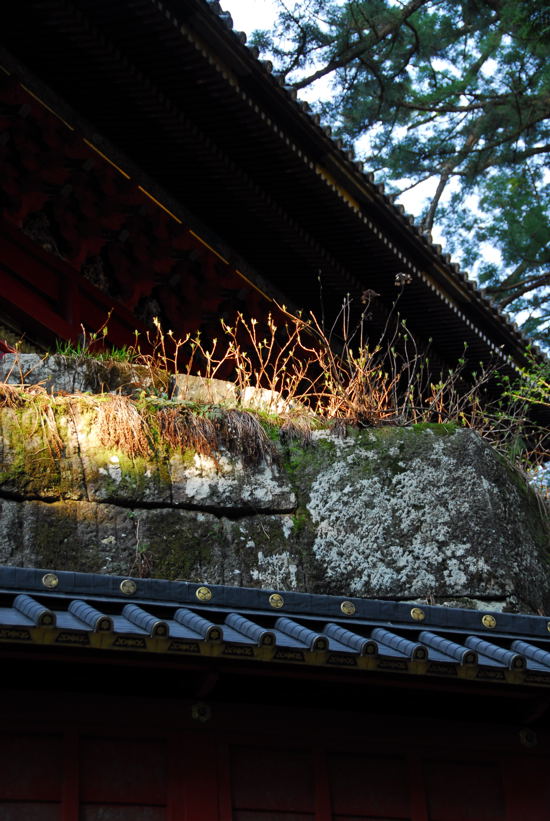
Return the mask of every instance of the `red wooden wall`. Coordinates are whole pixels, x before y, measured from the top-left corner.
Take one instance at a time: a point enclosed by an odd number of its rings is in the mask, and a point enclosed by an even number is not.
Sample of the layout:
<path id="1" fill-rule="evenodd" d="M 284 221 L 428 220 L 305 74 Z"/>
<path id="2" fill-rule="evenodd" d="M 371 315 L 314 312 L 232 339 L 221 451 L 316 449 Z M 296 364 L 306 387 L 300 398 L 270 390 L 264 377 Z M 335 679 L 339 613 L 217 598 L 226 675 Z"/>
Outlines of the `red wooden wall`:
<path id="1" fill-rule="evenodd" d="M 113 308 L 108 339 L 116 346 L 132 343 L 135 329 L 144 331 L 154 315 L 159 317 L 165 330 L 172 329 L 178 337 L 201 330 L 206 339 L 218 336 L 220 317 L 232 322 L 238 310 L 262 320 L 273 306 L 269 299 L 241 272 L 146 189 L 81 135 L 78 129 L 63 120 L 16 78 L 0 70 L 0 288 L 4 312 L 18 321 L 23 331 L 33 330 L 38 339 L 77 339 L 83 325 L 88 333 L 98 330 Z"/>
<path id="2" fill-rule="evenodd" d="M 301 734 L 302 726 L 289 724 L 295 735 L 263 738 L 244 732 L 222 733 L 202 728 L 175 733 L 162 729 L 139 733 L 129 727 L 84 729 L 60 727 L 55 731 L 3 731 L 0 740 L 0 818 L 4 821 L 229 821 L 439 821 L 546 821 L 550 816 L 550 787 L 546 773 L 550 762 L 548 756 L 475 751 L 453 750 L 453 738 L 438 749 L 424 739 L 413 749 L 408 746 L 393 749 L 381 738 L 349 738 L 343 726 L 340 740 L 314 744 Z"/>

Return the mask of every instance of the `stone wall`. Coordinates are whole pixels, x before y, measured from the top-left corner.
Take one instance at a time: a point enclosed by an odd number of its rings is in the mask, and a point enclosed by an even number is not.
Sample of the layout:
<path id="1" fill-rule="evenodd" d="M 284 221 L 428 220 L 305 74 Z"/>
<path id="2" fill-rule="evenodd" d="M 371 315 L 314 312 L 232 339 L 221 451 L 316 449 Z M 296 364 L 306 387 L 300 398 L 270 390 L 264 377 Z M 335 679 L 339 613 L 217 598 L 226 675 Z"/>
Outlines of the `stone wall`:
<path id="1" fill-rule="evenodd" d="M 0 562 L 4 564 L 194 580 L 216 583 L 455 604 L 534 612 L 550 610 L 549 530 L 544 508 L 524 479 L 474 432 L 443 425 L 352 430 L 314 429 L 309 433 L 270 414 L 151 396 L 120 405 L 120 413 L 135 412 L 143 422 L 148 445 L 144 450 L 112 430 L 105 436 L 105 408 L 114 396 L 90 394 L 48 395 L 38 387 L 36 393 L 6 392 L 0 414 Z M 216 448 L 190 447 L 188 437 L 177 443 L 160 436 L 158 412 L 176 409 L 188 425 L 201 418 L 218 436 Z M 129 423 L 122 414 L 119 426 Z"/>

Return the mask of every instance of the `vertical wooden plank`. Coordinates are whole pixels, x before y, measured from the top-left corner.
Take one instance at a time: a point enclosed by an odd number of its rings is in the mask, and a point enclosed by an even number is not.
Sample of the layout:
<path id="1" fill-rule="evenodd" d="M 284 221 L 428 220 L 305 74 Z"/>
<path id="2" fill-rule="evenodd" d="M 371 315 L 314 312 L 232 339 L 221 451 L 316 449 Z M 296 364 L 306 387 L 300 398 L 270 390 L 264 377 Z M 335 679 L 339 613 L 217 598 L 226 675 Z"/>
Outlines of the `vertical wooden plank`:
<path id="1" fill-rule="evenodd" d="M 79 816 L 79 754 L 78 735 L 76 730 L 67 730 L 64 736 L 64 759 L 62 793 L 62 806 L 61 817 L 62 821 L 76 821 Z"/>
<path id="2" fill-rule="evenodd" d="M 327 751 L 323 748 L 318 748 L 314 750 L 313 757 L 314 783 L 315 817 L 315 821 L 332 821 L 332 806 L 329 775 L 329 769 L 327 765 Z"/>
<path id="3" fill-rule="evenodd" d="M 218 795 L 219 821 L 232 821 L 233 811 L 231 781 L 231 765 L 229 744 L 226 742 L 218 741 L 218 768 L 219 778 Z"/>
<path id="4" fill-rule="evenodd" d="M 210 821 L 219 821 L 219 784 L 218 771 L 219 765 L 217 751 L 215 747 L 215 739 L 211 733 L 200 731 L 185 733 L 180 739 L 183 751 L 183 771 L 178 775 L 184 783 L 183 800 L 184 811 L 175 817 L 180 821 L 180 817 L 186 821 L 196 821 L 201 818 Z"/>
<path id="5" fill-rule="evenodd" d="M 547 777 L 550 761 L 548 757 L 539 757 L 526 753 L 522 755 L 515 755 L 502 759 L 502 778 L 505 800 L 505 815 L 503 821 L 518 821 L 523 818 L 532 821 L 547 821 L 550 816 L 550 784 Z"/>
<path id="6" fill-rule="evenodd" d="M 423 771 L 422 760 L 417 756 L 411 754 L 407 756 L 407 767 L 409 779 L 410 811 L 411 821 L 429 821 L 426 790 Z"/>
<path id="7" fill-rule="evenodd" d="M 185 769 L 182 752 L 184 748 L 176 735 L 172 735 L 167 741 L 167 751 L 168 755 L 167 772 L 167 800 L 166 821 L 185 821 L 184 810 L 184 799 L 183 774 Z"/>

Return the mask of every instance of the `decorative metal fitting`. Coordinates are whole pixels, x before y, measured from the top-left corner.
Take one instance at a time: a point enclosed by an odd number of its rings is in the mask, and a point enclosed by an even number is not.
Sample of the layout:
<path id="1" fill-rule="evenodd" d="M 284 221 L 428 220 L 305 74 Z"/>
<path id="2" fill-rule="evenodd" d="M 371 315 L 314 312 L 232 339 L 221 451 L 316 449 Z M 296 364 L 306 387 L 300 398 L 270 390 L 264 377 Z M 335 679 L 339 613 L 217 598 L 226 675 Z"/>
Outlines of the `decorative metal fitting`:
<path id="1" fill-rule="evenodd" d="M 419 607 L 415 607 L 411 609 L 410 614 L 411 618 L 415 621 L 422 621 L 425 619 L 425 615 L 424 611 L 420 608 Z"/>
<path id="2" fill-rule="evenodd" d="M 356 610 L 355 606 L 352 602 L 348 601 L 343 601 L 340 606 L 341 612 L 346 615 L 350 616 L 355 614 Z"/>
<path id="3" fill-rule="evenodd" d="M 524 746 L 530 748 L 537 746 L 538 742 L 538 737 L 536 732 L 530 728 L 523 728 L 519 731 L 519 735 L 520 743 Z"/>
<path id="4" fill-rule="evenodd" d="M 489 614 L 485 614 L 482 618 L 482 622 L 483 626 L 489 629 L 493 629 L 496 625 L 496 621 L 495 617 Z"/>
<path id="5" fill-rule="evenodd" d="M 136 582 L 130 579 L 126 579 L 121 582 L 120 587 L 121 592 L 125 595 L 131 596 L 135 594 L 137 590 L 137 586 Z"/>
<path id="6" fill-rule="evenodd" d="M 209 601 L 212 599 L 213 595 L 212 591 L 206 586 L 202 586 L 196 589 L 195 596 L 200 601 Z"/>
<path id="7" fill-rule="evenodd" d="M 284 605 L 284 599 L 279 593 L 275 593 L 270 595 L 269 602 L 272 607 L 276 609 L 281 609 Z"/>
<path id="8" fill-rule="evenodd" d="M 99 632 L 108 632 L 112 630 L 113 626 L 111 618 L 107 616 L 103 616 L 97 621 L 95 629 Z"/>
<path id="9" fill-rule="evenodd" d="M 198 702 L 193 704 L 191 708 L 191 713 L 192 719 L 203 723 L 208 721 L 211 717 L 212 712 L 210 707 L 207 703 L 203 702 Z"/>
<path id="10" fill-rule="evenodd" d="M 42 578 L 42 582 L 43 586 L 49 589 L 53 589 L 57 587 L 59 583 L 59 580 L 57 575 L 53 573 L 46 573 Z"/>

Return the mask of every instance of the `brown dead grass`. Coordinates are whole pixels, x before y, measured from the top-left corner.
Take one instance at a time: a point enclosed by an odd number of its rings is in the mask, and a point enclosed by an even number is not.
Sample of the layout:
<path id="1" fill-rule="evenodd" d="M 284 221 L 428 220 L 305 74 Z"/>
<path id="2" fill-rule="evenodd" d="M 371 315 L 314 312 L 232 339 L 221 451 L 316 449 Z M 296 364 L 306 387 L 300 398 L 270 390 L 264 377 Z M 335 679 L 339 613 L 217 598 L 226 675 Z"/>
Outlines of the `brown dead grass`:
<path id="1" fill-rule="evenodd" d="M 245 411 L 233 409 L 213 408 L 209 416 L 195 413 L 186 408 L 163 408 L 156 413 L 161 436 L 171 448 L 182 450 L 190 449 L 202 455 L 213 458 L 216 462 L 223 448 L 232 455 L 242 459 L 246 464 L 256 464 L 263 460 L 271 460 L 275 457 L 272 446 L 261 425 L 253 415 Z"/>
<path id="2" fill-rule="evenodd" d="M 101 445 L 108 449 L 121 450 L 131 458 L 149 456 L 151 451 L 150 443 L 151 439 L 148 424 L 133 401 L 125 396 L 111 396 L 98 404 L 96 424 Z"/>
<path id="3" fill-rule="evenodd" d="M 0 408 L 26 410 L 31 424 L 30 436 L 34 436 L 35 432 L 40 431 L 45 449 L 53 460 L 60 458 L 64 451 L 64 444 L 59 432 L 53 404 L 54 401 L 42 385 L 13 385 L 5 383 L 0 383 Z"/>
<path id="4" fill-rule="evenodd" d="M 190 449 L 201 455 L 211 456 L 220 449 L 215 425 L 209 418 L 193 413 L 188 408 L 164 408 L 156 412 L 161 436 L 170 447 L 176 450 L 185 450 Z"/>
<path id="5" fill-rule="evenodd" d="M 31 399 L 38 397 L 49 397 L 47 392 L 41 385 L 14 385 L 6 383 L 0 383 L 0 408 L 8 407 L 9 408 L 21 408 L 28 404 Z"/>
<path id="6" fill-rule="evenodd" d="M 242 459 L 246 464 L 257 464 L 262 461 L 272 461 L 275 455 L 272 445 L 260 423 L 256 417 L 245 411 L 234 409 L 224 409 L 218 415 L 216 421 L 220 444 L 233 455 Z"/>
<path id="7" fill-rule="evenodd" d="M 298 416 L 294 417 L 290 417 L 285 420 L 280 428 L 281 441 L 285 444 L 290 444 L 295 443 L 302 447 L 309 447 L 312 442 L 312 424 L 311 417 L 305 416 Z"/>

